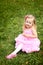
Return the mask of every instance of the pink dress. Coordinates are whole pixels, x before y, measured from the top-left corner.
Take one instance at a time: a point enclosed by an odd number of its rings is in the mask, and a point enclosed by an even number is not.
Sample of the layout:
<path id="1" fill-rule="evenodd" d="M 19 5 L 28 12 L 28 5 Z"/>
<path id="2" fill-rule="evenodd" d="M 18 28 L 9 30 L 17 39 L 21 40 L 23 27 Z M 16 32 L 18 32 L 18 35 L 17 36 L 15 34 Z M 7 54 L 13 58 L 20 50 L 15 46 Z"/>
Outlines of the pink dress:
<path id="1" fill-rule="evenodd" d="M 18 37 L 15 38 L 16 44 L 15 43 L 15 48 L 17 48 L 19 44 L 23 44 L 23 46 L 21 50 L 24 52 L 29 53 L 35 51 L 39 51 L 40 49 L 40 40 L 37 38 L 32 38 L 28 37 L 30 38 L 25 37 L 21 34 L 19 34 Z M 24 30 L 24 33 L 28 34 L 32 34 L 30 35 L 34 34 L 32 33 L 32 29 L 26 30 L 28 29 Z"/>

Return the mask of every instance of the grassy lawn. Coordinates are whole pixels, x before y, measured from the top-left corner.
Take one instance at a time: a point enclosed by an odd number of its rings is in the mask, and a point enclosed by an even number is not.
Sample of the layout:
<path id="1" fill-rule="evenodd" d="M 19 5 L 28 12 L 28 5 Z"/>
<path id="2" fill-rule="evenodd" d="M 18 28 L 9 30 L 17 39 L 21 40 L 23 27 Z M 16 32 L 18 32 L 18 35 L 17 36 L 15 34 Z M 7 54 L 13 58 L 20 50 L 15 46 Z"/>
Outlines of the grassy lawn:
<path id="1" fill-rule="evenodd" d="M 43 65 L 43 0 L 0 0 L 0 65 Z M 27 14 L 33 14 L 36 18 L 36 22 L 38 26 L 37 25 L 38 30 L 36 31 L 38 31 L 38 35 L 41 42 L 40 49 L 40 51 L 38 52 L 36 52 L 28 54 L 24 53 L 21 51 L 19 52 L 17 57 L 10 60 L 8 60 L 4 57 L 7 55 L 12 52 L 15 48 L 15 39 L 14 41 L 15 37 L 17 37 L 21 32 L 22 34 L 22 27 L 24 20 L 24 16 Z"/>

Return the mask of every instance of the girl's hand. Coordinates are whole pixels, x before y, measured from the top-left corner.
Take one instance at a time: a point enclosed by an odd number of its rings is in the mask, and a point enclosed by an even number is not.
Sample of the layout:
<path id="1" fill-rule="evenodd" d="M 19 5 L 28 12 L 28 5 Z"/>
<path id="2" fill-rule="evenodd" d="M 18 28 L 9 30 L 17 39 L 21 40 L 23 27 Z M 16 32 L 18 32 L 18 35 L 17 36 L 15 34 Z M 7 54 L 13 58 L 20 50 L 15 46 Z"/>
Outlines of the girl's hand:
<path id="1" fill-rule="evenodd" d="M 26 36 L 26 34 L 24 33 L 21 34 L 24 36 Z"/>
<path id="2" fill-rule="evenodd" d="M 37 38 L 37 36 L 35 35 L 33 35 L 22 33 L 22 35 L 28 38 L 30 37 L 31 38 Z"/>
<path id="3" fill-rule="evenodd" d="M 22 33 L 22 35 L 29 38 L 30 37 L 32 36 L 29 34 Z"/>

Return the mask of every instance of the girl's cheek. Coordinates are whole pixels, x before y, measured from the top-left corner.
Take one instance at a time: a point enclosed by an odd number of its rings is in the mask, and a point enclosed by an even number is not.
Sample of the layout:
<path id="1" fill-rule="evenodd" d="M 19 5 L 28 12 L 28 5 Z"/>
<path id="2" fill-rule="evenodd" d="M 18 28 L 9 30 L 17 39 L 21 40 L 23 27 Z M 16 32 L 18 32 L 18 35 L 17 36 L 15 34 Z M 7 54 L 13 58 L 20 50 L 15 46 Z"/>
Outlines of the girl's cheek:
<path id="1" fill-rule="evenodd" d="M 32 26 L 32 24 L 29 25 Z"/>

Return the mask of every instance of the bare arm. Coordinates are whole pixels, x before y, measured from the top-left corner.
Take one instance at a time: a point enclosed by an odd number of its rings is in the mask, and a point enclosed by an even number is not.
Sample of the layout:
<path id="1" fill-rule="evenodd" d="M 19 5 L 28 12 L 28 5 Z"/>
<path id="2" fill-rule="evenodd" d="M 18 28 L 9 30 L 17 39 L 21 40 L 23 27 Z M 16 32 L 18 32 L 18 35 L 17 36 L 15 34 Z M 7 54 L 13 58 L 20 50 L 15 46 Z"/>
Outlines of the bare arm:
<path id="1" fill-rule="evenodd" d="M 37 32 L 33 27 L 32 32 L 34 37 L 38 37 Z"/>
<path id="2" fill-rule="evenodd" d="M 37 34 L 36 30 L 33 29 L 32 32 L 34 34 L 30 35 L 32 34 L 27 34 L 23 33 L 23 36 L 27 37 L 30 38 L 28 37 L 34 38 L 38 37 Z"/>

